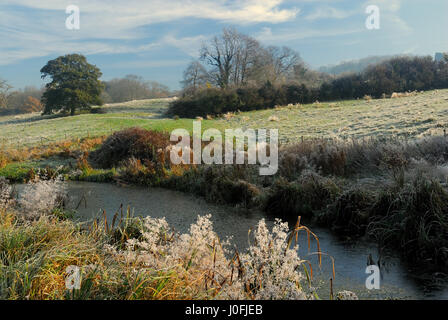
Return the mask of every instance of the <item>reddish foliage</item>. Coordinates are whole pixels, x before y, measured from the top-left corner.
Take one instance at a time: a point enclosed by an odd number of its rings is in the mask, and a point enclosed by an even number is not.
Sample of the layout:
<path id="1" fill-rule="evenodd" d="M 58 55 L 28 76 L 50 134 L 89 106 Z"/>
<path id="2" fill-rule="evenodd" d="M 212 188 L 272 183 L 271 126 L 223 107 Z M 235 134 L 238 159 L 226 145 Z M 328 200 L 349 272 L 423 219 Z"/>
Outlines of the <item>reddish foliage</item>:
<path id="1" fill-rule="evenodd" d="M 169 134 L 163 132 L 159 132 L 137 128 L 130 128 L 115 133 L 108 137 L 100 148 L 90 154 L 90 159 L 102 168 L 110 168 L 116 166 L 122 161 L 134 158 L 143 162 L 148 161 L 165 161 L 164 156 L 162 160 L 159 154 L 164 154 L 165 149 L 170 145 Z"/>

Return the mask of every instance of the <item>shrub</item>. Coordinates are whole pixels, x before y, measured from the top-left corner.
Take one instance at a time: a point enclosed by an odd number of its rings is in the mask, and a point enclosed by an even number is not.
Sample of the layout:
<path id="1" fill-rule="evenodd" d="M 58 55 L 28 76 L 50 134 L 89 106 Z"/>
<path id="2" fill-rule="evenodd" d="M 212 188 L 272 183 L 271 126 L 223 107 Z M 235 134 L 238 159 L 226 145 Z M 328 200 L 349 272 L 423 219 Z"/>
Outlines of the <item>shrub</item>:
<path id="1" fill-rule="evenodd" d="M 339 144 L 331 141 L 319 140 L 313 140 L 309 141 L 305 141 L 285 148 L 280 151 L 279 171 L 287 177 L 296 177 L 300 175 L 301 171 L 307 168 L 311 168 L 321 173 L 329 175 L 345 175 L 347 164 L 347 157 L 344 144 Z"/>
<path id="2" fill-rule="evenodd" d="M 161 149 L 164 152 L 166 148 L 170 145 L 169 136 L 167 133 L 159 132 L 137 128 L 132 128 L 117 132 L 116 132 L 106 139 L 100 148 L 90 153 L 89 158 L 94 163 L 102 168 L 110 168 L 116 166 L 126 159 L 134 158 L 143 161 L 147 160 L 152 161 L 165 160 L 163 159 L 157 159 Z"/>
<path id="3" fill-rule="evenodd" d="M 428 269 L 432 268 L 436 269 L 441 267 L 448 271 L 448 192 L 436 181 L 427 179 L 421 175 L 417 175 L 401 189 L 391 189 L 382 192 L 371 209 L 372 221 L 369 226 L 367 233 L 382 245 L 399 249 L 406 259 L 412 263 L 424 263 Z"/>
<path id="4" fill-rule="evenodd" d="M 259 94 L 258 90 L 255 88 L 239 88 L 236 92 L 241 102 L 241 111 L 249 111 L 263 109 L 264 105 L 264 100 Z"/>
<path id="5" fill-rule="evenodd" d="M 34 219 L 50 213 L 55 209 L 64 207 L 67 197 L 66 185 L 60 179 L 44 180 L 36 179 L 38 180 L 31 181 L 25 186 L 19 199 L 18 204 L 20 208 L 20 212 L 23 217 L 27 219 Z"/>
<path id="6" fill-rule="evenodd" d="M 0 176 L 0 214 L 2 209 L 3 210 L 4 210 L 12 200 L 12 187 L 10 186 L 9 181 L 5 179 L 6 178 Z"/>
<path id="7" fill-rule="evenodd" d="M 90 113 L 95 114 L 106 114 L 107 112 L 108 111 L 104 108 L 98 107 L 93 107 L 92 109 L 91 107 Z"/>
<path id="8" fill-rule="evenodd" d="M 241 111 L 248 111 L 262 109 L 272 108 L 276 105 L 281 105 L 287 102 L 283 88 L 275 87 L 271 83 L 267 83 L 259 88 L 248 88 L 228 89 L 224 90 L 215 88 L 209 88 L 197 91 L 194 95 L 187 96 L 172 102 L 168 111 L 168 115 L 172 116 L 177 115 L 181 117 L 194 118 L 199 116 L 204 117 L 212 115 L 218 115 Z"/>
<path id="9" fill-rule="evenodd" d="M 120 179 L 124 180 L 124 181 L 140 185 L 151 186 L 159 184 L 161 179 L 166 176 L 166 172 L 164 166 L 149 160 L 142 161 L 133 157 L 132 157 L 123 162 L 123 167 L 120 171 Z"/>
<path id="10" fill-rule="evenodd" d="M 132 239 L 128 241 L 127 249 L 119 251 L 111 248 L 116 257 L 126 265 L 133 265 L 135 269 L 143 272 L 149 268 L 156 270 L 170 270 L 171 275 L 165 287 L 178 283 L 188 283 L 183 292 L 183 296 L 192 299 L 202 299 L 206 298 L 227 299 L 312 299 L 313 297 L 306 285 L 306 278 L 299 270 L 302 266 L 303 261 L 298 257 L 298 245 L 290 247 L 288 225 L 277 220 L 271 232 L 267 227 L 265 221 L 261 220 L 254 231 L 254 242 L 250 247 L 247 252 L 242 254 L 236 253 L 234 258 L 230 260 L 231 254 L 228 241 L 220 241 L 214 230 L 209 216 L 199 217 L 196 223 L 191 226 L 189 232 L 179 235 L 173 232 L 165 219 L 154 219 L 147 216 L 144 221 L 142 233 L 142 239 Z"/>
<path id="11" fill-rule="evenodd" d="M 299 104 L 297 103 L 303 104 L 312 102 L 310 95 L 310 91 L 308 89 L 304 84 L 300 85 L 297 85 L 291 84 L 284 87 L 286 98 L 288 104 Z"/>
<path id="12" fill-rule="evenodd" d="M 315 173 L 310 171 L 305 171 L 296 181 L 290 182 L 282 178 L 278 179 L 270 189 L 265 199 L 264 208 L 266 212 L 278 217 L 287 217 L 294 218 L 300 216 L 306 218 L 312 218 L 314 214 L 326 208 L 336 197 L 339 192 L 339 188 L 331 179 L 322 177 Z"/>
<path id="13" fill-rule="evenodd" d="M 355 186 L 341 194 L 328 208 L 326 212 L 318 217 L 318 221 L 330 227 L 338 234 L 352 236 L 362 236 L 364 235 L 369 222 L 369 216 L 371 208 L 375 201 L 375 194 L 367 190 L 362 189 L 360 186 Z"/>
<path id="14" fill-rule="evenodd" d="M 7 166 L 7 165 L 9 162 L 9 158 L 5 152 L 1 151 L 0 152 L 0 169 L 2 169 Z"/>
<path id="15" fill-rule="evenodd" d="M 168 114 L 173 116 L 176 115 L 181 117 L 194 118 L 198 116 L 205 117 L 208 115 L 214 115 L 236 110 L 238 102 L 235 95 L 232 95 L 231 92 L 214 88 L 208 88 L 197 92 L 197 94 L 179 99 L 172 102 L 168 111 Z"/>
<path id="16" fill-rule="evenodd" d="M 246 208 L 253 206 L 256 202 L 256 197 L 260 195 L 260 190 L 254 185 L 248 182 L 243 180 L 239 180 L 235 181 L 230 179 L 226 177 L 216 179 L 212 182 L 211 189 L 207 195 L 207 199 L 219 203 L 226 204 L 230 204 L 234 205 L 239 204 Z"/>

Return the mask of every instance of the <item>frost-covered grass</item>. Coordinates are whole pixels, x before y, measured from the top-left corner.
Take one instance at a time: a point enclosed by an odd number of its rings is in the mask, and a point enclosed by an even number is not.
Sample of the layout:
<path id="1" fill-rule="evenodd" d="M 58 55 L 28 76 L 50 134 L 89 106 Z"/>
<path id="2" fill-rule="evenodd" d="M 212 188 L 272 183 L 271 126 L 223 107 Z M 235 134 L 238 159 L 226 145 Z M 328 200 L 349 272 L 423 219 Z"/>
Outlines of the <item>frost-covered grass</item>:
<path id="1" fill-rule="evenodd" d="M 102 226 L 91 227 L 88 231 L 87 226 L 48 216 L 44 216 L 32 222 L 23 222 L 13 214 L 3 212 L 0 216 L 0 299 L 156 299 L 238 299 L 242 300 L 259 299 L 316 299 L 314 295 L 302 267 L 303 261 L 299 258 L 295 249 L 287 249 L 285 241 L 287 235 L 285 225 L 279 222 L 272 230 L 268 230 L 263 220 L 258 224 L 255 234 L 258 242 L 246 253 L 234 259 L 231 253 L 224 250 L 214 232 L 208 217 L 198 217 L 198 221 L 191 226 L 190 232 L 183 234 L 173 234 L 164 220 L 148 218 L 137 221 L 127 221 L 127 230 L 119 229 L 107 230 Z M 82 269 L 81 288 L 77 290 L 66 290 L 66 269 L 70 266 L 78 266 Z M 136 237 L 126 240 L 130 235 L 125 233 L 133 228 Z"/>
<path id="2" fill-rule="evenodd" d="M 177 128 L 185 128 L 192 131 L 192 121 L 189 119 L 174 120 L 163 117 L 163 113 L 168 106 L 170 99 L 157 99 L 151 100 L 134 101 L 125 103 L 107 105 L 102 108 L 108 112 L 104 114 L 80 114 L 72 117 L 48 116 L 41 116 L 37 114 L 29 114 L 27 115 L 0 117 L 0 148 L 14 148 L 38 146 L 63 141 L 108 135 L 116 131 L 131 127 L 139 127 L 161 131 L 166 131 L 170 132 Z M 205 120 L 203 123 L 203 129 L 209 128 L 214 126 L 215 122 Z"/>
<path id="3" fill-rule="evenodd" d="M 294 241 L 299 230 L 310 231 L 298 223 L 290 230 L 287 224 L 278 219 L 272 229 L 268 228 L 264 220 L 260 221 L 252 233 L 251 245 L 246 252 L 239 253 L 232 250 L 231 239 L 218 239 L 209 216 L 200 216 L 187 233 L 180 234 L 171 228 L 165 219 L 118 217 L 111 222 L 76 223 L 54 212 L 58 205 L 54 195 L 64 190 L 60 181 L 34 181 L 24 191 L 24 195 L 16 204 L 5 201 L 0 202 L 0 299 L 200 299 L 237 299 L 241 300 L 262 299 L 313 299 L 317 297 L 310 275 L 308 262 L 300 258 L 298 248 Z M 78 266 L 82 273 L 80 289 L 70 290 L 66 287 L 68 266 Z M 10 190 L 2 179 L 2 200 Z"/>
<path id="4" fill-rule="evenodd" d="M 218 121 L 219 125 L 222 121 L 226 126 L 233 127 L 266 128 L 278 128 L 280 140 L 293 143 L 303 138 L 320 138 L 351 137 L 360 138 L 369 136 L 374 137 L 384 137 L 401 136 L 416 137 L 427 135 L 443 134 L 443 130 L 448 124 L 448 90 L 427 91 L 413 96 L 391 99 L 365 100 L 353 100 L 318 103 L 306 105 L 295 105 L 266 110 L 241 113 Z"/>
<path id="5" fill-rule="evenodd" d="M 307 138 L 328 137 L 403 136 L 412 137 L 433 134 L 443 134 L 443 129 L 448 125 L 448 90 L 438 90 L 421 93 L 417 95 L 392 99 L 364 100 L 351 100 L 295 106 L 288 106 L 267 110 L 248 112 L 202 121 L 202 129 L 215 128 L 222 130 L 226 128 L 279 128 L 280 141 L 296 142 L 302 137 Z M 107 114 L 83 114 L 72 117 L 42 117 L 36 114 L 16 116 L 0 117 L 0 145 L 11 146 L 28 146 L 44 144 L 68 139 L 108 135 L 112 132 L 131 127 L 137 126 L 148 129 L 168 131 L 178 128 L 192 129 L 192 119 L 173 120 L 164 117 L 164 112 L 168 106 L 170 99 L 156 99 L 129 102 L 103 106 Z"/>

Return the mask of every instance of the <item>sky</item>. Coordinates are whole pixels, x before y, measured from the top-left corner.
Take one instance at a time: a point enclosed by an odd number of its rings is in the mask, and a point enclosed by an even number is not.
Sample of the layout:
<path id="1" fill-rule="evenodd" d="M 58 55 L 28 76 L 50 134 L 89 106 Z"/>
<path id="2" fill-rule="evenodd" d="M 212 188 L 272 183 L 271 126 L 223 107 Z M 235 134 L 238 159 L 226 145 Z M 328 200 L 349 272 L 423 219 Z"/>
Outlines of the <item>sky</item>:
<path id="1" fill-rule="evenodd" d="M 16 88 L 31 86 L 41 87 L 44 83 L 39 72 L 47 61 L 68 53 L 83 53 L 90 63 L 97 65 L 103 73 L 102 81 L 133 74 L 168 85 L 171 89 L 179 89 L 183 71 L 192 60 L 197 59 L 202 44 L 221 32 L 224 27 L 232 27 L 259 40 L 264 45 L 288 46 L 298 51 L 305 62 L 312 68 L 375 55 L 411 54 L 416 55 L 433 55 L 437 52 L 448 51 L 448 1 L 443 0 L 208 0 L 18 0 L 0 0 L 0 76 Z M 71 30 L 66 27 L 67 14 L 65 9 L 71 5 L 78 6 L 80 14 L 80 28 Z M 380 13 L 380 28 L 371 30 L 365 26 L 369 15 L 365 9 L 371 5 L 377 6 Z"/>

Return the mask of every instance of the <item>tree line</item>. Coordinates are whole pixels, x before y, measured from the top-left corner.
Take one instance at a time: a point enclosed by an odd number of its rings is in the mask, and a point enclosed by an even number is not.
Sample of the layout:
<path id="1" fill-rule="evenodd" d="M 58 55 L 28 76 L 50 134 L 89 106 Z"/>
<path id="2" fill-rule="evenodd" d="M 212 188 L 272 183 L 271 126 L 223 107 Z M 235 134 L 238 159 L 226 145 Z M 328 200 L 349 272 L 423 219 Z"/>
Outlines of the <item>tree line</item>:
<path id="1" fill-rule="evenodd" d="M 13 90 L 13 87 L 7 83 L 7 81 L 0 79 L 0 115 L 17 114 L 34 112 L 38 112 L 43 110 L 42 104 L 40 100 L 42 96 L 44 90 L 43 88 L 39 89 L 35 87 L 31 86 L 26 87 L 23 89 Z"/>
<path id="2" fill-rule="evenodd" d="M 257 40 L 232 28 L 224 28 L 221 34 L 204 43 L 197 59 L 188 66 L 183 75 L 181 98 L 171 104 L 168 114 L 186 117 L 205 116 L 237 111 L 246 111 L 269 108 L 279 105 L 360 98 L 367 96 L 378 98 L 397 92 L 448 88 L 448 56 L 436 61 L 430 57 L 395 57 L 367 67 L 364 71 L 335 76 L 312 70 L 303 61 L 298 52 L 288 47 L 264 46 Z M 77 110 L 90 109 L 94 105 L 101 105 L 105 102 L 122 102 L 132 100 L 167 97 L 172 95 L 167 87 L 153 81 L 146 81 L 140 77 L 133 75 L 104 82 L 100 80 L 102 74 L 98 67 L 88 63 L 85 56 L 77 54 L 68 54 L 49 61 L 40 71 L 43 79 L 49 80 L 43 89 L 37 89 L 32 87 L 14 91 L 6 81 L 0 79 L 0 113 L 17 113 L 41 111 L 45 114 L 62 112 L 73 115 Z"/>
<path id="3" fill-rule="evenodd" d="M 448 54 L 440 61 L 436 61 L 431 57 L 418 57 L 399 56 L 390 58 L 369 66 L 362 71 L 334 76 L 310 70 L 297 52 L 287 47 L 264 47 L 256 40 L 233 29 L 224 29 L 222 34 L 205 43 L 202 47 L 199 59 L 192 62 L 184 72 L 182 97 L 171 104 L 168 114 L 183 117 L 206 116 L 238 111 L 247 111 L 270 108 L 279 105 L 362 98 L 366 96 L 380 98 L 398 92 L 415 91 L 448 88 Z"/>
<path id="4" fill-rule="evenodd" d="M 413 57 L 395 57 L 378 64 L 367 67 L 363 72 L 343 75 L 321 85 L 320 89 L 319 98 L 323 100 L 332 100 L 356 98 L 360 98 L 367 95 L 377 98 L 392 94 L 394 92 L 402 92 L 427 90 L 448 88 L 448 55 L 441 61 L 435 61 L 431 56 Z"/>
<path id="5" fill-rule="evenodd" d="M 273 46 L 264 47 L 259 41 L 232 28 L 224 28 L 221 34 L 202 45 L 198 59 L 191 62 L 185 71 L 181 82 L 184 96 L 193 95 L 198 91 L 205 88 L 216 87 L 224 90 L 231 89 L 253 87 L 259 87 L 268 82 L 274 85 L 278 85 L 289 82 L 304 83 L 313 86 L 329 79 L 329 75 L 311 70 L 305 63 L 298 52 L 286 46 L 281 47 Z"/>
<path id="6" fill-rule="evenodd" d="M 128 75 L 123 78 L 116 78 L 109 81 L 99 81 L 102 74 L 98 68 L 88 63 L 85 56 L 74 54 L 62 56 L 50 61 L 41 69 L 42 77 L 51 79 L 46 86 L 39 89 L 31 86 L 16 90 L 5 80 L 0 79 L 0 115 L 19 114 L 34 112 L 41 112 L 48 114 L 60 111 L 75 114 L 76 110 L 90 109 L 92 105 L 101 105 L 105 103 L 115 103 L 136 100 L 168 97 L 172 94 L 168 87 L 154 81 L 147 81 L 141 77 L 134 75 Z"/>
<path id="7" fill-rule="evenodd" d="M 105 103 L 115 103 L 136 100 L 159 98 L 164 98 L 169 97 L 172 93 L 168 87 L 155 81 L 148 81 L 139 76 L 130 74 L 122 78 L 116 78 L 109 81 L 104 81 L 105 89 L 102 94 L 102 98 Z"/>

